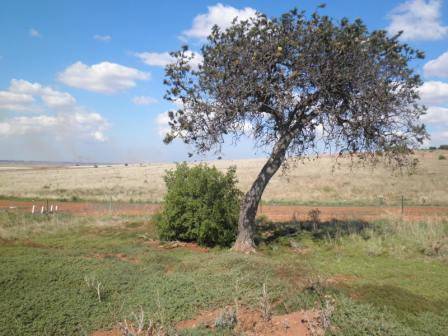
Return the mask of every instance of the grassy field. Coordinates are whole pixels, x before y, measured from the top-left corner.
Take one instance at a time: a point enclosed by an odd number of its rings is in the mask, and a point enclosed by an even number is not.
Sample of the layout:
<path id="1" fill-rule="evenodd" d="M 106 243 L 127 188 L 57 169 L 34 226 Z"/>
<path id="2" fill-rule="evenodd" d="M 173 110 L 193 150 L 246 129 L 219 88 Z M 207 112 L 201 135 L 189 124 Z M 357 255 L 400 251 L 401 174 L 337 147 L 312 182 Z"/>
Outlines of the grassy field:
<path id="1" fill-rule="evenodd" d="M 278 224 L 260 221 L 258 234 L 259 252 L 253 255 L 238 254 L 226 249 L 211 249 L 206 254 L 203 250 L 184 247 L 168 249 L 159 246 L 150 217 L 78 217 L 70 215 L 37 216 L 11 211 L 1 211 L 0 220 L 0 335 L 90 335 L 93 331 L 111 329 L 125 319 L 133 320 L 132 312 L 144 311 L 147 317 L 173 334 L 177 322 L 194 317 L 201 311 L 219 309 L 236 304 L 258 310 L 267 299 L 261 288 L 266 284 L 268 301 L 274 315 L 303 309 L 322 308 L 329 303 L 334 311 L 328 317 L 331 321 L 327 335 L 448 335 L 448 222 L 446 218 L 418 223 L 405 223 L 398 218 L 379 222 L 322 222 L 315 226 L 307 222 Z M 213 330 L 199 327 L 191 330 L 178 331 L 180 335 L 232 335 L 231 331 L 223 329 Z M 96 289 L 100 282 L 100 298 Z"/>
<path id="2" fill-rule="evenodd" d="M 364 167 L 352 167 L 348 161 L 339 160 L 340 168 L 333 171 L 335 160 L 330 157 L 325 157 L 293 167 L 287 175 L 277 174 L 268 186 L 263 196 L 264 202 L 322 205 L 397 205 L 403 195 L 408 205 L 448 205 L 448 160 L 439 160 L 439 155 L 446 151 L 422 151 L 417 153 L 420 164 L 415 174 L 410 176 L 393 173 L 383 167 L 372 169 Z M 5 166 L 0 171 L 0 196 L 13 197 L 76 199 L 108 201 L 112 200 L 160 202 L 165 192 L 163 177 L 165 170 L 174 167 L 170 164 L 133 164 L 128 166 L 120 165 L 101 165 L 97 167 L 35 167 L 29 166 L 21 167 Z M 231 165 L 236 165 L 241 190 L 247 190 L 264 162 L 262 159 L 210 162 L 222 170 Z"/>

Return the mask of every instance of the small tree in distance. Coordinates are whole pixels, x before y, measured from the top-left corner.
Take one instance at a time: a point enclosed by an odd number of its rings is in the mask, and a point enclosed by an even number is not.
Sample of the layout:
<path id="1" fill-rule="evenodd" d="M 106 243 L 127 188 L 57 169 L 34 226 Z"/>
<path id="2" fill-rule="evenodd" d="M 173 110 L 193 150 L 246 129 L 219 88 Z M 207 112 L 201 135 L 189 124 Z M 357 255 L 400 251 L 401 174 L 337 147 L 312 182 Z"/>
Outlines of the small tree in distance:
<path id="1" fill-rule="evenodd" d="M 408 65 L 411 60 L 425 57 L 423 53 L 399 42 L 399 34 L 390 38 L 384 30 L 369 32 L 360 19 L 350 22 L 346 19 L 336 22 L 316 11 L 309 17 L 303 12 L 293 10 L 277 18 L 270 19 L 259 13 L 250 20 L 233 23 L 225 32 L 215 26 L 202 49 L 203 63 L 195 70 L 189 63 L 194 56 L 186 46 L 172 54 L 175 62 L 167 66 L 165 84 L 169 87 L 165 98 L 178 104 L 180 108 L 169 113 L 171 131 L 164 137 L 167 144 L 177 137 L 194 146 L 197 153 L 213 151 L 218 154 L 225 140 L 231 138 L 236 142 L 244 135 L 249 135 L 254 141 L 256 147 L 267 150 L 269 157 L 244 198 L 239 215 L 238 234 L 234 249 L 240 251 L 253 251 L 255 218 L 259 202 L 267 184 L 288 157 L 300 158 L 322 149 L 335 151 L 340 155 L 348 154 L 366 160 L 375 160 L 378 154 L 388 162 L 401 166 L 411 164 L 412 149 L 420 145 L 428 135 L 420 119 L 426 108 L 418 104 L 418 87 L 423 83 Z"/>

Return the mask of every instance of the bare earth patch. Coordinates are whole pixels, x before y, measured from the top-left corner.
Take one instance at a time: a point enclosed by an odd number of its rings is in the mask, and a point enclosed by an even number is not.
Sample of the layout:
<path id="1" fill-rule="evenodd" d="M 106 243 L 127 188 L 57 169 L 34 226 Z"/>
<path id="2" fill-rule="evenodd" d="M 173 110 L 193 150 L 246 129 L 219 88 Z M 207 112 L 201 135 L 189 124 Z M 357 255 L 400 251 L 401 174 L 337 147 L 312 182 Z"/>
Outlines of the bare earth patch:
<path id="1" fill-rule="evenodd" d="M 323 331 L 319 324 L 319 312 L 314 310 L 308 311 L 299 311 L 283 315 L 274 316 L 267 322 L 263 317 L 261 312 L 244 307 L 240 307 L 237 316 L 237 324 L 234 330 L 238 333 L 243 333 L 247 336 L 310 336 L 313 331 L 315 335 L 323 335 Z M 202 312 L 196 318 L 179 322 L 176 326 L 176 330 L 193 329 L 201 326 L 212 329 L 215 329 L 215 322 L 222 310 L 218 309 L 215 310 Z"/>
<path id="2" fill-rule="evenodd" d="M 99 330 L 92 333 L 91 336 L 122 336 L 122 334 L 119 329 L 115 328 L 111 330 Z"/>
<path id="3" fill-rule="evenodd" d="M 392 216 L 395 217 L 401 217 L 407 221 L 419 221 L 431 218 L 436 218 L 448 215 L 448 207 L 420 206 L 406 206 L 402 216 L 400 206 L 392 207 L 367 206 L 363 207 L 348 206 L 344 207 L 330 206 L 317 206 L 320 211 L 320 220 L 325 221 L 334 219 L 341 220 L 361 220 L 370 221 Z M 159 204 L 113 202 L 111 206 L 108 202 L 62 202 L 50 201 L 51 204 L 58 205 L 58 212 L 69 213 L 81 215 L 97 216 L 106 215 L 152 215 L 160 211 L 161 207 Z M 308 206 L 263 205 L 259 208 L 258 215 L 265 215 L 271 220 L 277 222 L 287 222 L 294 218 L 297 220 L 309 220 L 309 211 L 316 208 L 316 206 Z M 39 212 L 42 206 L 46 207 L 46 202 L 40 201 L 33 202 L 29 201 L 0 200 L 0 209 L 8 209 L 12 208 L 27 212 L 31 212 L 32 206 L 36 204 L 36 211 Z"/>

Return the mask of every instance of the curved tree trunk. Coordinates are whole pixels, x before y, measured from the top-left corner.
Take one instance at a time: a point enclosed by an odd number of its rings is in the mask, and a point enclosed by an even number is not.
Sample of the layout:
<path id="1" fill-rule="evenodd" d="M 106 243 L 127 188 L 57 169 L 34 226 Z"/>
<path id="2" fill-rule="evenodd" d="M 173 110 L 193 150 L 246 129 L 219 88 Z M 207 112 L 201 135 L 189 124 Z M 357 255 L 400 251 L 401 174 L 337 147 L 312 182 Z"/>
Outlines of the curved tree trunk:
<path id="1" fill-rule="evenodd" d="M 287 149 L 293 137 L 293 133 L 288 133 L 279 139 L 273 149 L 270 157 L 263 167 L 250 189 L 246 194 L 240 210 L 238 228 L 238 235 L 233 247 L 233 250 L 243 252 L 254 252 L 255 250 L 254 236 L 255 230 L 255 218 L 260 200 L 265 188 L 270 180 L 280 167 L 285 159 Z"/>

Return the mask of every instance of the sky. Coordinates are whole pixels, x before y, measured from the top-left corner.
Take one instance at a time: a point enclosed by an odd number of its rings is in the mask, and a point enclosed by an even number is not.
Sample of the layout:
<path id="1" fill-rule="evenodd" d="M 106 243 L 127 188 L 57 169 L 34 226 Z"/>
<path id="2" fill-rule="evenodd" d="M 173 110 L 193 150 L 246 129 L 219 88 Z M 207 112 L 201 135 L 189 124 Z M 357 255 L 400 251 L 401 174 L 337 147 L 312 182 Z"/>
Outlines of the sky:
<path id="1" fill-rule="evenodd" d="M 174 106 L 164 100 L 164 66 L 170 62 L 169 53 L 188 43 L 192 51 L 198 51 L 214 23 L 225 29 L 235 17 L 247 19 L 259 11 L 270 17 L 277 16 L 295 7 L 311 13 L 322 1 L 278 1 L 270 0 L 248 1 L 180 1 L 170 0 L 158 1 L 62 0 L 46 1 L 2 0 L 0 8 L 0 160 L 28 160 L 94 162 L 166 162 L 186 160 L 189 149 L 179 142 L 168 145 L 162 144 L 163 135 L 167 128 L 167 112 Z M 427 58 L 412 64 L 416 71 L 423 77 L 424 83 L 420 90 L 422 101 L 429 108 L 424 120 L 431 135 L 430 145 L 448 144 L 448 0 L 411 0 L 407 1 L 381 0 L 328 0 L 326 8 L 320 11 L 338 20 L 344 17 L 351 19 L 361 18 L 370 30 L 385 29 L 391 34 L 403 30 L 402 41 L 424 51 Z M 226 159 L 249 158 L 265 154 L 254 150 L 250 139 L 244 139 L 239 145 L 225 145 L 222 157 Z"/>

